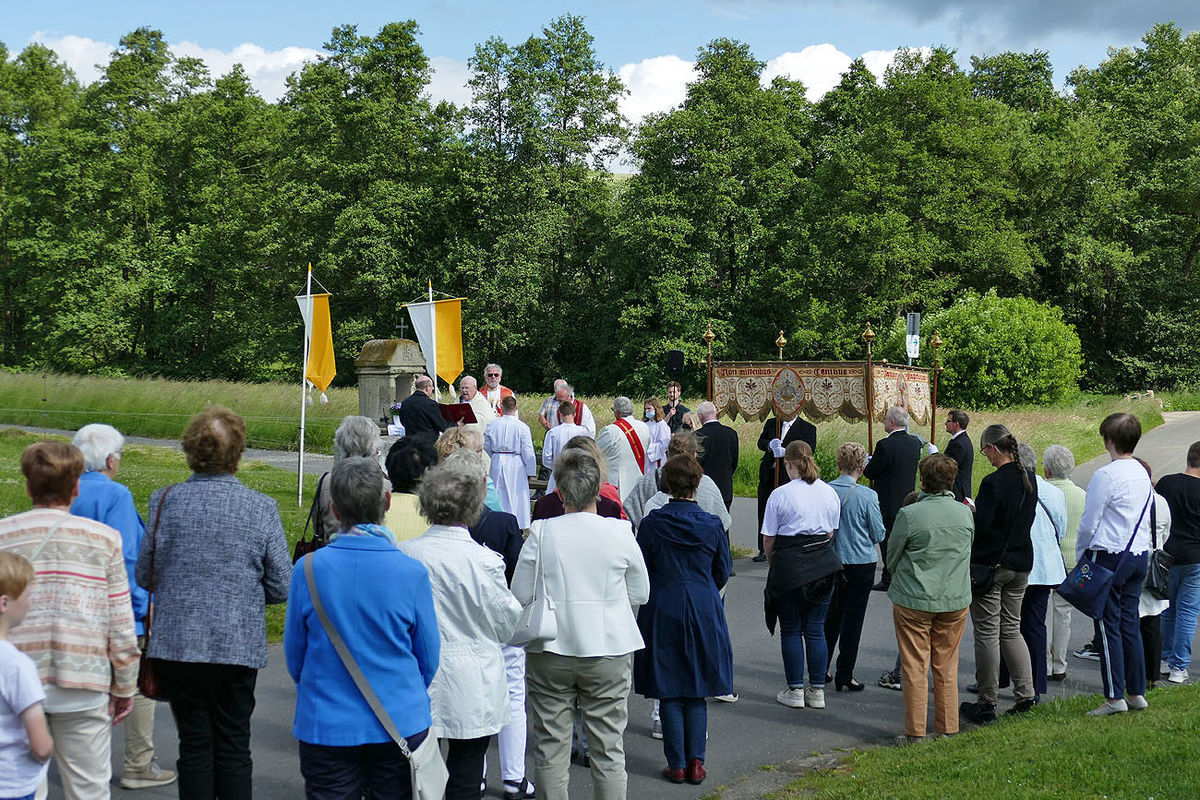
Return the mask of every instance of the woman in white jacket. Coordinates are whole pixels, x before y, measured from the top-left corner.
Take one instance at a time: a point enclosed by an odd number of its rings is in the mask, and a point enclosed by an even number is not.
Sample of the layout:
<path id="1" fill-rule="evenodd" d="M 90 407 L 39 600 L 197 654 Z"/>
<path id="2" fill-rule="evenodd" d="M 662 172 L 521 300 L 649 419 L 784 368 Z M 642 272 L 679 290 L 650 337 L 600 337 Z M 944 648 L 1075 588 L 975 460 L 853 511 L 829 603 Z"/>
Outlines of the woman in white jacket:
<path id="1" fill-rule="evenodd" d="M 573 702 L 578 698 L 590 747 L 590 764 L 596 800 L 625 800 L 627 784 L 623 740 L 627 719 L 633 652 L 644 648 L 633 609 L 649 599 L 649 578 L 643 557 L 628 521 L 597 516 L 595 503 L 606 477 L 604 467 L 588 451 L 567 448 L 555 462 L 556 485 L 564 500 L 565 515 L 535 522 L 522 551 L 512 582 L 512 592 L 523 605 L 534 600 L 535 572 L 540 552 L 546 591 L 555 603 L 557 638 L 528 646 L 527 677 L 528 699 L 534 734 L 535 779 L 541 799 L 567 800 Z"/>
<path id="2" fill-rule="evenodd" d="M 521 608 L 506 585 L 504 562 L 498 554 L 472 540 L 468 528 L 481 514 L 486 490 L 486 477 L 479 459 L 466 451 L 449 455 L 444 461 L 426 472 L 418 490 L 420 512 L 433 524 L 421 537 L 400 544 L 401 551 L 425 564 L 431 581 L 441 643 L 440 666 L 429 690 L 433 723 L 449 742 L 447 757 L 449 776 L 445 800 L 478 800 L 485 756 L 491 738 L 508 722 L 511 713 L 501 645 L 512 637 Z"/>

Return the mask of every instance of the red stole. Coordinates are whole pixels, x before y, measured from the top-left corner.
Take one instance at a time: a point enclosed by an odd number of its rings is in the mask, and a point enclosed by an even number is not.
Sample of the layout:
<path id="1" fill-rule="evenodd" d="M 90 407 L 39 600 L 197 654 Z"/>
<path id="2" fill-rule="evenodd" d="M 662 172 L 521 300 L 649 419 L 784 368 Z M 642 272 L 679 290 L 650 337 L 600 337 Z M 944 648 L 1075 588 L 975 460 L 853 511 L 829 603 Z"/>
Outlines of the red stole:
<path id="1" fill-rule="evenodd" d="M 583 403 L 579 399 L 570 401 L 575 408 L 574 424 L 582 426 L 583 408 Z M 561 410 L 562 404 L 560 403 L 556 411 L 557 421 L 561 424 L 563 420 Z"/>
<path id="2" fill-rule="evenodd" d="M 646 457 L 645 450 L 636 431 L 630 422 L 627 419 L 621 418 L 616 420 L 614 424 L 623 432 L 630 445 L 640 470 L 644 475 Z"/>

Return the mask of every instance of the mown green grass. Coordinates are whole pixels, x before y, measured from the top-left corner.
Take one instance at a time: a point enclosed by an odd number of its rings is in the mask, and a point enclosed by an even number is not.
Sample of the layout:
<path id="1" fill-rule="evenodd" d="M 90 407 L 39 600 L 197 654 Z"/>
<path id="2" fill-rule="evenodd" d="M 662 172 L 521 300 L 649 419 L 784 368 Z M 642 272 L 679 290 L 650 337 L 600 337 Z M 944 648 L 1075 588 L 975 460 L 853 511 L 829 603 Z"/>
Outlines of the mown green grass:
<path id="1" fill-rule="evenodd" d="M 1200 410 L 1200 390 L 1178 390 L 1158 393 L 1158 398 L 1164 401 L 1164 411 L 1195 411 Z"/>
<path id="2" fill-rule="evenodd" d="M 906 747 L 886 747 L 854 752 L 835 769 L 811 771 L 781 791 L 768 796 L 776 800 L 806 798 L 872 800 L 925 800 L 932 798 L 979 800 L 1031 798 L 1086 800 L 1093 798 L 1194 798 L 1200 795 L 1200 766 L 1197 762 L 1197 746 L 1200 727 L 1200 685 L 1149 691 L 1150 709 L 1104 718 L 1087 717 L 1085 712 L 1099 704 L 1099 697 L 1077 697 L 1048 703 L 1019 718 L 1003 719 L 991 726 L 955 736 Z"/>
<path id="3" fill-rule="evenodd" d="M 222 381 L 178 381 L 158 379 L 130 379 L 36 373 L 0 373 L 0 422 L 69 430 L 94 422 L 109 423 L 127 435 L 178 439 L 190 418 L 209 404 L 227 405 L 246 420 L 248 444 L 251 448 L 297 450 L 299 438 L 300 392 L 299 385 L 237 383 Z M 308 406 L 306 424 L 306 450 L 331 453 L 333 434 L 343 415 L 358 413 L 357 389 L 331 389 L 326 393 L 330 403 Z"/>
<path id="4" fill-rule="evenodd" d="M 117 479 L 130 488 L 139 511 L 145 520 L 150 494 L 157 488 L 184 480 L 191 474 L 181 452 L 159 447 L 126 445 Z M 294 473 L 253 462 L 244 462 L 236 476 L 249 488 L 265 493 L 277 501 L 290 549 L 302 533 L 316 483 L 309 480 L 303 509 L 296 506 L 296 477 Z M 28 510 L 31 506 L 20 470 L 20 453 L 28 445 L 51 437 L 39 436 L 12 429 L 0 430 L 0 517 Z M 267 607 L 268 637 L 270 641 L 280 641 L 283 629 L 284 605 Z"/>

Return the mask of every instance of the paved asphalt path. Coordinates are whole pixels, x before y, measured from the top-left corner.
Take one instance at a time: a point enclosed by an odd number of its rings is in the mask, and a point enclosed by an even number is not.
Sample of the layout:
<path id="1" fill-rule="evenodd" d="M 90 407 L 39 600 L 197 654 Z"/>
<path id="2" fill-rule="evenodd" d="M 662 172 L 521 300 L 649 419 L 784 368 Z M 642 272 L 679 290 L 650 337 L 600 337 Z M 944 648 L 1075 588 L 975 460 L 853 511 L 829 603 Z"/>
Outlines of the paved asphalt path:
<path id="1" fill-rule="evenodd" d="M 626 745 L 630 798 L 699 798 L 726 784 L 734 788 L 726 797 L 756 797 L 785 783 L 790 770 L 762 771 L 760 766 L 780 764 L 818 753 L 891 741 L 904 730 L 901 693 L 877 687 L 875 680 L 895 663 L 896 651 L 890 605 L 884 593 L 872 593 L 855 676 L 869 687 L 861 693 L 838 693 L 827 687 L 827 709 L 790 709 L 776 703 L 774 697 L 784 684 L 778 638 L 768 635 L 761 610 L 767 566 L 742 559 L 735 562 L 737 574 L 730 582 L 726 599 L 729 624 L 735 655 L 735 682 L 742 699 L 735 704 L 709 703 L 708 781 L 701 787 L 669 785 L 658 776 L 664 761 L 661 742 L 649 738 L 650 701 L 632 695 Z M 293 800 L 304 796 L 296 745 L 290 733 L 296 690 L 284 668 L 281 647 L 270 647 L 270 663 L 259 675 L 252 735 L 256 799 Z M 1182 470 L 1187 444 L 1200 439 L 1200 413 L 1167 414 L 1167 423 L 1146 435 L 1137 449 L 1159 475 Z M 1098 663 L 1069 657 L 1068 680 L 1050 686 L 1048 700 L 1065 693 L 1099 693 Z M 756 508 L 754 499 L 736 498 L 733 507 L 733 544 L 755 548 Z M 177 738 L 165 704 L 156 719 L 157 760 L 170 768 L 176 759 Z M 973 639 L 969 624 L 960 650 L 960 688 L 974 682 Z M 127 792 L 114 786 L 115 798 L 176 798 L 175 787 Z M 587 769 L 572 765 L 571 792 L 576 797 L 592 796 Z M 1078 612 L 1074 616 L 1071 650 L 1080 647 L 1091 638 L 1091 624 Z M 489 757 L 488 797 L 501 797 L 495 745 Z M 1079 466 L 1073 478 L 1083 484 L 1107 456 Z M 295 454 L 269 453 L 264 460 L 295 470 Z M 120 725 L 114 733 L 114 776 L 120 772 Z M 56 775 L 52 777 L 51 797 L 62 797 Z M 1011 704 L 1011 694 L 1002 691 L 999 711 Z M 175 446 L 172 442 L 130 439 L 134 442 Z M 318 457 L 305 468 L 322 468 Z M 263 457 L 250 451 L 248 458 Z"/>

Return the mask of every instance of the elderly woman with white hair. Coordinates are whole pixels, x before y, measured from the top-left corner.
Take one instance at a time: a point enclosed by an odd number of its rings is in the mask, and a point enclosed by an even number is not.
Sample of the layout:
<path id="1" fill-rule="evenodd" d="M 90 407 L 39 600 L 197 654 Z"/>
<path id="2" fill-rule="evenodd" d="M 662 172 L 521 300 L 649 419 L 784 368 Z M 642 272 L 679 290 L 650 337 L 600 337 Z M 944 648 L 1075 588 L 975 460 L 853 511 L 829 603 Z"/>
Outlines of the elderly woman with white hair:
<path id="1" fill-rule="evenodd" d="M 108 424 L 88 424 L 78 430 L 72 442 L 83 454 L 85 470 L 78 481 L 78 495 L 71 504 L 70 513 L 97 521 L 116 529 L 121 535 L 123 556 L 128 580 L 139 647 L 145 649 L 144 622 L 149 609 L 150 593 L 135 582 L 135 568 L 145 528 L 129 489 L 114 480 L 121 462 L 125 440 L 118 430 Z M 133 709 L 124 726 L 124 764 L 119 784 L 126 789 L 151 788 L 170 784 L 176 780 L 175 772 L 163 769 L 154 760 L 153 728 L 156 702 L 139 694 L 134 697 Z"/>
<path id="2" fill-rule="evenodd" d="M 521 608 L 506 584 L 504 562 L 500 555 L 474 541 L 467 528 L 477 520 L 483 507 L 486 485 L 482 464 L 472 453 L 456 451 L 425 473 L 417 489 L 421 513 L 432 525 L 421 537 L 399 544 L 402 551 L 424 564 L 429 572 L 441 642 L 441 663 L 436 677 L 429 688 L 433 720 L 448 741 L 447 767 L 450 773 L 445 800 L 478 800 L 485 756 L 490 740 L 510 719 L 510 704 L 501 645 L 512 637 Z"/>
<path id="3" fill-rule="evenodd" d="M 334 435 L 333 448 L 334 464 L 347 457 L 379 458 L 381 443 L 379 425 L 366 416 L 348 415 L 341 421 Z M 325 537 L 339 530 L 339 524 L 331 509 L 329 479 L 330 473 L 326 472 L 318 480 L 317 496 L 318 514 L 321 525 L 317 538 Z"/>
<path id="4" fill-rule="evenodd" d="M 595 507 L 606 473 L 593 454 L 580 448 L 567 448 L 555 463 L 556 480 L 566 511 L 565 515 L 535 522 L 522 551 L 512 583 L 513 592 L 522 604 L 533 603 L 536 573 L 540 561 L 546 593 L 555 601 L 557 636 L 550 642 L 535 642 L 527 647 L 527 688 L 534 735 L 535 775 L 540 797 L 550 800 L 567 800 L 573 705 L 578 700 L 590 745 L 590 765 L 596 799 L 614 800 L 626 798 L 627 780 L 623 742 L 627 719 L 633 653 L 645 646 L 632 609 L 647 602 L 650 588 L 646 565 L 628 521 L 598 516 Z"/>
<path id="5" fill-rule="evenodd" d="M 1069 479 L 1075 465 L 1075 459 L 1071 450 L 1062 445 L 1055 444 L 1047 447 L 1042 456 L 1043 473 L 1048 482 L 1063 493 L 1066 506 L 1067 518 L 1065 529 L 1059 543 L 1065 571 L 1069 573 L 1074 567 L 1077 561 L 1075 550 L 1078 529 L 1086 502 L 1086 491 Z M 1062 681 L 1066 678 L 1067 658 L 1071 634 L 1072 606 L 1056 592 L 1052 592 L 1048 617 L 1049 662 L 1048 667 L 1048 681 Z"/>

